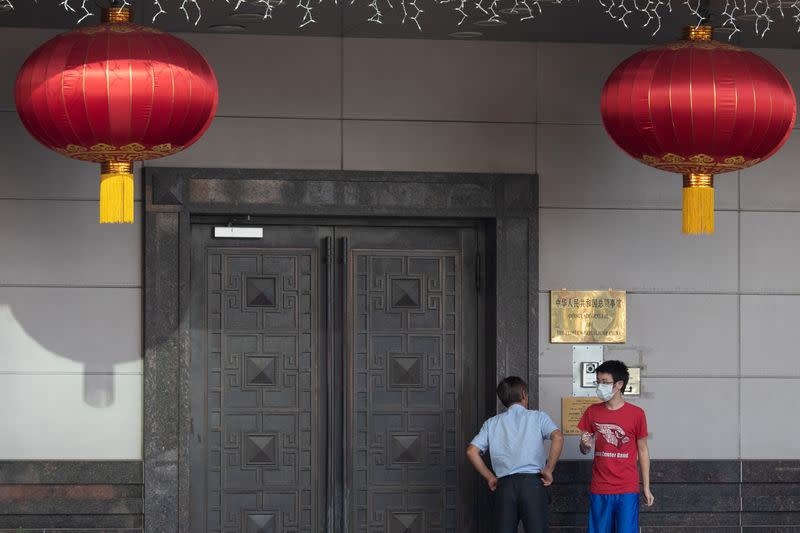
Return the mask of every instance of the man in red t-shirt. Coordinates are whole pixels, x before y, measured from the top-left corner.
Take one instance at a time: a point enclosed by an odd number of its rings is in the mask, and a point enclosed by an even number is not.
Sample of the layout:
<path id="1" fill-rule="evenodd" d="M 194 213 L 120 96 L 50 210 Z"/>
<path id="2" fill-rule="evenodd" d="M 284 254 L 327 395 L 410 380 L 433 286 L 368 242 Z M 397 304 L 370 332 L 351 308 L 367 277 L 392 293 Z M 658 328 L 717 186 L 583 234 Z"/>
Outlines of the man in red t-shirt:
<path id="1" fill-rule="evenodd" d="M 650 465 L 646 416 L 642 409 L 623 400 L 622 393 L 627 385 L 629 377 L 627 366 L 619 361 L 606 361 L 597 368 L 597 395 L 604 402 L 590 406 L 584 413 L 578 425 L 581 432 L 580 451 L 585 455 L 595 446 L 590 496 L 589 533 L 637 533 L 639 529 L 639 473 L 637 469 L 637 458 L 641 470 L 642 490 L 647 506 L 653 506 L 654 498 L 650 490 Z"/>

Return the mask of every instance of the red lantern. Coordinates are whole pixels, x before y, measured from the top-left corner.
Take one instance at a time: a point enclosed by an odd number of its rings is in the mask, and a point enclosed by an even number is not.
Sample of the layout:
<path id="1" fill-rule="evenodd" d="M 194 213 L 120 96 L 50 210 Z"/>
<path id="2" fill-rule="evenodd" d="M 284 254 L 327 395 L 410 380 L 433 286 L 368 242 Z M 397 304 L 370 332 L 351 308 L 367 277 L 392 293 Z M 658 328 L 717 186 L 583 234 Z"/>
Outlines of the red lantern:
<path id="1" fill-rule="evenodd" d="M 21 68 L 16 81 L 15 92 L 17 111 L 26 129 L 42 144 L 70 158 L 101 163 L 100 223 L 133 223 L 133 162 L 171 155 L 193 144 L 208 128 L 215 114 L 218 98 L 217 82 L 213 71 L 201 54 L 184 41 L 155 29 L 131 24 L 129 8 L 113 8 L 104 12 L 102 25 L 81 28 L 55 37 L 34 51 Z"/>
<path id="2" fill-rule="evenodd" d="M 773 155 L 787 140 L 795 121 L 795 95 L 785 76 L 768 61 L 744 49 L 712 40 L 712 26 L 686 28 L 684 40 L 657 46 L 638 52 L 621 63 L 610 75 L 602 91 L 601 112 L 605 128 L 614 141 L 631 156 L 645 164 L 684 176 L 683 233 L 713 233 L 713 175 L 749 167 Z"/>

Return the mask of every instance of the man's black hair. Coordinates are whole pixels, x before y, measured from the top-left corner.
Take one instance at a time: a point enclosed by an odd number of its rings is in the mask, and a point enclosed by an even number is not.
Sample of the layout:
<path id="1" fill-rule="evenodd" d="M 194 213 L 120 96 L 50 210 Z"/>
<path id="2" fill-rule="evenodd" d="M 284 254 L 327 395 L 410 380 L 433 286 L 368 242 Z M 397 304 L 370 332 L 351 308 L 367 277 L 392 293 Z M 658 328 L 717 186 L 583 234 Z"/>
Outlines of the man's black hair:
<path id="1" fill-rule="evenodd" d="M 610 374 L 613 378 L 614 382 L 623 381 L 622 393 L 624 393 L 629 380 L 629 376 L 628 367 L 623 362 L 616 360 L 608 360 L 596 368 L 596 374 L 603 373 Z"/>
<path id="2" fill-rule="evenodd" d="M 507 408 L 514 404 L 522 401 L 524 396 L 527 396 L 528 389 L 527 384 L 522 378 L 515 376 L 509 376 L 500 381 L 497 387 L 497 396 L 503 404 Z"/>

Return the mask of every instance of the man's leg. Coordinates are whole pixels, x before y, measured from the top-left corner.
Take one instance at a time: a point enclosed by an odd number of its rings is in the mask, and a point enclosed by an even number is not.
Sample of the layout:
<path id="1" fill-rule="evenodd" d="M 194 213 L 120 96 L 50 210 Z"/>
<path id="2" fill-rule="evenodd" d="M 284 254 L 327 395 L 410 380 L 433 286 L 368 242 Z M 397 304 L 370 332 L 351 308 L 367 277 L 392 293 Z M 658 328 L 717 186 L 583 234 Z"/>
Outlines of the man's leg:
<path id="1" fill-rule="evenodd" d="M 614 533 L 614 503 L 619 495 L 597 494 L 590 494 L 590 500 L 589 523 L 588 533 Z"/>
<path id="2" fill-rule="evenodd" d="M 526 476 L 519 478 L 518 482 L 520 486 L 519 497 L 519 512 L 524 527 L 525 533 L 547 533 L 548 529 L 549 516 L 548 501 L 546 490 L 540 477 L 536 476 Z"/>
<path id="3" fill-rule="evenodd" d="M 497 533 L 516 533 L 519 520 L 517 512 L 518 501 L 518 497 L 513 477 L 504 477 L 499 479 L 496 491 L 494 492 L 495 514 L 495 524 Z"/>
<path id="4" fill-rule="evenodd" d="M 615 508 L 616 522 L 616 533 L 638 533 L 639 529 L 639 493 L 627 493 L 619 495 Z"/>

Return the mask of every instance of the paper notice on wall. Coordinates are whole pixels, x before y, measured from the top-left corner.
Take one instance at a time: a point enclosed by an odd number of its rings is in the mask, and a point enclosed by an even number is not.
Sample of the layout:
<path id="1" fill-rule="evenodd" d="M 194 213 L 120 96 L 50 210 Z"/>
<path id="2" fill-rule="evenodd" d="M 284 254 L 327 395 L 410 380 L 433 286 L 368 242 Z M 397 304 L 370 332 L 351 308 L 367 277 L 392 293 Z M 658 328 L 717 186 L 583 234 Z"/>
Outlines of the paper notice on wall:
<path id="1" fill-rule="evenodd" d="M 562 400 L 562 406 L 561 429 L 563 434 L 568 435 L 580 435 L 581 432 L 577 426 L 584 412 L 591 405 L 600 402 L 599 398 L 585 397 L 564 397 Z"/>

